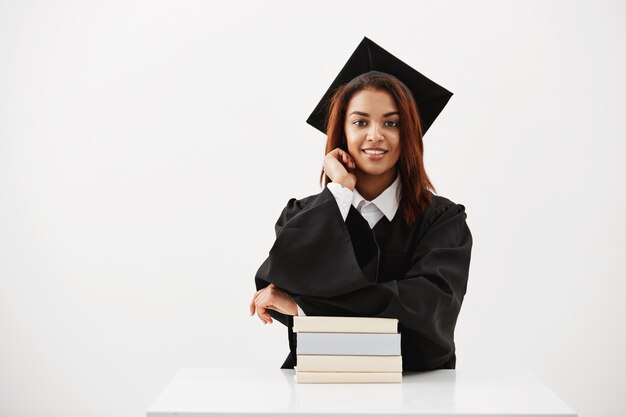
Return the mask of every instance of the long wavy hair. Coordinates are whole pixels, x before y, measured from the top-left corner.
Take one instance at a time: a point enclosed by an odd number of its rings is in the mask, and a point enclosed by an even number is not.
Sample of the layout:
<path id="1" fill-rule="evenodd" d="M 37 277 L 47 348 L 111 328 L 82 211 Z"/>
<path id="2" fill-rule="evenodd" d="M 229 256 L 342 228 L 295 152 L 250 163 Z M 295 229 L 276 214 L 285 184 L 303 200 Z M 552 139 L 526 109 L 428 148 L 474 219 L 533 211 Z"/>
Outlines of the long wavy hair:
<path id="1" fill-rule="evenodd" d="M 328 103 L 327 113 L 327 139 L 325 155 L 338 147 L 348 152 L 346 137 L 344 128 L 348 103 L 355 94 L 366 88 L 388 91 L 394 99 L 399 112 L 400 146 L 400 156 L 396 166 L 400 176 L 402 194 L 400 200 L 399 208 L 407 225 L 412 225 L 415 221 L 417 215 L 424 211 L 432 202 L 432 196 L 435 190 L 428 177 L 423 164 L 423 133 L 421 121 L 416 103 L 411 92 L 402 82 L 392 75 L 376 71 L 372 71 L 360 75 L 349 82 L 337 88 Z M 331 181 L 322 168 L 320 183 L 322 188 Z"/>

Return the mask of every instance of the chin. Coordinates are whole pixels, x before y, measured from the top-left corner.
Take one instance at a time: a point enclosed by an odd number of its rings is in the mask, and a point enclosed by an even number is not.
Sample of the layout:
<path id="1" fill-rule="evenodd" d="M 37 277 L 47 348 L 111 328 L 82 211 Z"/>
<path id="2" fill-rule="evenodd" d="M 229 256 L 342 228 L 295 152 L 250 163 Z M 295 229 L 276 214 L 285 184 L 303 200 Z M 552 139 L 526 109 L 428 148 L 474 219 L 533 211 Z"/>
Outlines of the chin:
<path id="1" fill-rule="evenodd" d="M 360 169 L 360 171 L 367 175 L 376 176 L 382 175 L 389 171 L 389 168 L 380 168 L 376 169 Z"/>

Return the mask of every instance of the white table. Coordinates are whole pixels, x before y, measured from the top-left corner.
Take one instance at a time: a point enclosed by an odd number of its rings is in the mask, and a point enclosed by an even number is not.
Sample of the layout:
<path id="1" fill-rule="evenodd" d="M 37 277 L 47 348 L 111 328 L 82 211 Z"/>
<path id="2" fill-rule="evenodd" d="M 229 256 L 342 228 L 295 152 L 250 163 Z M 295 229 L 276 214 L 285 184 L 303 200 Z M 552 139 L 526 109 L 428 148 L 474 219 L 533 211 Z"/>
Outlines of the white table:
<path id="1" fill-rule="evenodd" d="M 294 370 L 269 369 L 214 368 L 181 369 L 148 410 L 147 417 L 184 416 L 195 417 L 225 415 L 231 417 L 304 415 L 308 417 L 323 416 L 435 416 L 439 417 L 456 416 L 513 416 L 517 417 L 542 416 L 576 417 L 576 413 L 531 373 L 523 371 L 457 370 L 441 370 L 419 373 L 405 373 L 401 384 L 295 384 Z"/>

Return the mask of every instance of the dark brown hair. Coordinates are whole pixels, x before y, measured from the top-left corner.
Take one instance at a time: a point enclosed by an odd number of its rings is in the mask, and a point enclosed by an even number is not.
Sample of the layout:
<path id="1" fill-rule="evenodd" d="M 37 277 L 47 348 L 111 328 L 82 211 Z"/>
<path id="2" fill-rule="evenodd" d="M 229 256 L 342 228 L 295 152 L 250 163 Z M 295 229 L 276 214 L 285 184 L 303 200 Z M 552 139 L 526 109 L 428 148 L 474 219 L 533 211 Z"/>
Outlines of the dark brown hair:
<path id="1" fill-rule="evenodd" d="M 346 84 L 339 87 L 334 93 L 328 103 L 327 132 L 326 154 L 338 147 L 348 152 L 344 127 L 347 107 L 352 97 L 358 92 L 366 88 L 388 91 L 394 99 L 399 112 L 400 146 L 400 156 L 396 166 L 400 176 L 402 192 L 399 208 L 407 225 L 413 224 L 417 215 L 423 211 L 432 201 L 432 194 L 435 190 L 426 173 L 423 163 L 423 151 L 422 126 L 421 121 L 416 103 L 411 92 L 402 82 L 392 75 L 376 71 L 371 71 L 358 76 Z M 322 170 L 320 180 L 322 188 L 332 180 Z"/>

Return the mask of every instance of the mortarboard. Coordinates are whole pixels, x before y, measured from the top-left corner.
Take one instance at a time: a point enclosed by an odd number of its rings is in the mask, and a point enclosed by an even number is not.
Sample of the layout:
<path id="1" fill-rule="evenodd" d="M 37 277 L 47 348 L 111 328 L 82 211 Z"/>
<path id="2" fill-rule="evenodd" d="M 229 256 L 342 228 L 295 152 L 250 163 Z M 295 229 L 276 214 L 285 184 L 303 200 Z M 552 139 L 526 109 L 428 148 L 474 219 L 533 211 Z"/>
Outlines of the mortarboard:
<path id="1" fill-rule="evenodd" d="M 364 73 L 371 71 L 383 72 L 394 76 L 407 86 L 416 101 L 422 124 L 424 135 L 448 102 L 453 93 L 432 81 L 366 37 L 365 36 L 308 118 L 307 123 L 326 134 L 327 112 L 330 98 L 337 88 Z"/>

